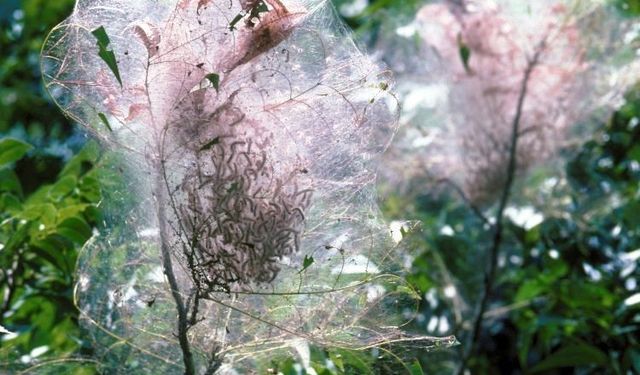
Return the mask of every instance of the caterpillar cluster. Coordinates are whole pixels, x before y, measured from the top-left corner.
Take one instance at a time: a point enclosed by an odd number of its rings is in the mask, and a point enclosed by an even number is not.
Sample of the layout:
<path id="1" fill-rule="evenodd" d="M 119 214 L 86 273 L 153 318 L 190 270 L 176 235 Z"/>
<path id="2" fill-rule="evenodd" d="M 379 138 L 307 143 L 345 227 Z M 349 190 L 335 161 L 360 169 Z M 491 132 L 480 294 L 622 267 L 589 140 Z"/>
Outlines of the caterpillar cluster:
<path id="1" fill-rule="evenodd" d="M 189 266 L 194 283 L 200 291 L 230 291 L 234 285 L 247 285 L 253 283 L 268 283 L 274 280 L 280 269 L 279 262 L 281 258 L 299 251 L 301 233 L 304 226 L 305 212 L 310 203 L 312 193 L 311 189 L 299 189 L 295 182 L 295 174 L 291 174 L 287 180 L 276 177 L 265 152 L 250 140 L 230 139 L 218 140 L 206 150 L 200 151 L 196 164 L 184 178 L 180 187 L 185 197 L 179 209 L 179 218 L 185 233 L 187 245 L 183 254 Z"/>

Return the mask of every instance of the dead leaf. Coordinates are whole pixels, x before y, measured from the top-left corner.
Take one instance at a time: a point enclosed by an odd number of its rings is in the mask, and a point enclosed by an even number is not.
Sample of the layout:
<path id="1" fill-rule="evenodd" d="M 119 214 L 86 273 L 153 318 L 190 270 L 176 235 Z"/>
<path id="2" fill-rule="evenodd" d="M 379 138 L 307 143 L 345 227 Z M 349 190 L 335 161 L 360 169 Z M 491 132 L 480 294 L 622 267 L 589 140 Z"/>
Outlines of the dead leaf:
<path id="1" fill-rule="evenodd" d="M 138 22 L 133 25 L 133 31 L 136 36 L 138 36 L 147 49 L 150 58 L 154 56 L 158 53 L 161 36 L 157 28 L 153 25 L 149 23 L 145 22 Z"/>

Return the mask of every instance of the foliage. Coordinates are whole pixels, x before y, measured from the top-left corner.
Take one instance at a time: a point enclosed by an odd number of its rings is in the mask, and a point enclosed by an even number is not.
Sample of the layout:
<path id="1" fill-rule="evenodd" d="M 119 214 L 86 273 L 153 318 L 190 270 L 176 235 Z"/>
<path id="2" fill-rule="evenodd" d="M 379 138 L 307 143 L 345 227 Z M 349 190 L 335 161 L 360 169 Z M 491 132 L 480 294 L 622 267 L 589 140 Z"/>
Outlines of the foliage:
<path id="1" fill-rule="evenodd" d="M 77 323 L 77 313 L 72 300 L 75 260 L 78 249 L 90 234 L 97 215 L 94 207 L 99 197 L 91 161 L 96 155 L 88 150 L 70 162 L 70 157 L 82 146 L 83 138 L 73 134 L 70 122 L 53 109 L 53 104 L 44 94 L 39 66 L 39 53 L 47 31 L 71 9 L 74 1 L 9 0 L 0 2 L 0 127 L 0 217 L 0 293 L 2 308 L 0 323 L 11 332 L 0 337 L 0 372 L 17 370 L 46 358 L 64 358 L 82 347 L 81 335 Z"/>
<path id="2" fill-rule="evenodd" d="M 95 147 L 86 148 L 72 159 L 60 173 L 54 183 L 41 185 L 36 191 L 26 194 L 19 178 L 15 172 L 15 163 L 33 149 L 30 145 L 12 138 L 3 138 L 0 143 L 0 282 L 2 286 L 0 312 L 2 325 L 12 332 L 4 335 L 0 349 L 0 360 L 10 368 L 27 367 L 46 358 L 60 359 L 80 350 L 83 343 L 77 323 L 77 311 L 73 303 L 72 289 L 78 248 L 92 235 L 92 227 L 99 217 L 97 206 L 101 196 L 98 172 L 93 166 L 97 160 L 97 151 Z"/>
<path id="3" fill-rule="evenodd" d="M 49 30 L 69 12 L 74 4 L 73 0 L 47 1 L 41 0 L 1 1 L 0 9 L 0 136 L 8 135 L 25 140 L 35 146 L 35 151 L 20 162 L 17 172 L 20 176 L 27 192 L 33 192 L 40 184 L 53 182 L 63 165 L 81 146 L 83 140 L 78 136 L 73 137 L 72 125 L 61 113 L 57 112 L 51 100 L 47 98 L 43 89 L 39 63 L 39 57 L 42 44 Z"/>

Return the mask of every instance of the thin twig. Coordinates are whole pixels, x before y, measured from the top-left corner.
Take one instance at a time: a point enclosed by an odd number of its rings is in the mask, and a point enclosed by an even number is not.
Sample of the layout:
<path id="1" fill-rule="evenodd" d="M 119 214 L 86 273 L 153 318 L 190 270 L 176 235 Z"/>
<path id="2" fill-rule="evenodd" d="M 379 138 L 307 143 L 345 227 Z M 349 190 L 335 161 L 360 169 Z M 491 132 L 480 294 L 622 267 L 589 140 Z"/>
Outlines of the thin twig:
<path id="1" fill-rule="evenodd" d="M 171 291 L 172 296 L 176 304 L 176 308 L 178 315 L 178 340 L 182 351 L 185 370 L 184 375 L 195 375 L 195 367 L 192 353 L 188 337 L 189 319 L 188 312 L 182 297 L 178 283 L 173 269 L 171 249 L 168 238 L 168 226 L 166 212 L 166 205 L 164 173 L 165 164 L 161 161 L 156 162 L 156 178 L 155 191 L 160 235 L 163 271 L 167 277 Z"/>
<path id="2" fill-rule="evenodd" d="M 494 230 L 493 240 L 489 252 L 489 264 L 484 276 L 484 289 L 480 304 L 473 321 L 473 328 L 472 333 L 464 350 L 462 362 L 457 375 L 462 375 L 466 368 L 470 357 L 476 350 L 480 333 L 482 327 L 483 317 L 487 309 L 492 290 L 495 282 L 499 252 L 503 241 L 504 227 L 504 212 L 509 201 L 511 195 L 517 169 L 517 151 L 520 132 L 520 124 L 525 100 L 531 75 L 538 62 L 545 45 L 544 39 L 538 47 L 534 55 L 529 61 L 525 70 L 519 95 L 515 115 L 512 124 L 509 152 L 509 160 L 506 178 L 496 215 L 496 222 L 493 228 Z"/>

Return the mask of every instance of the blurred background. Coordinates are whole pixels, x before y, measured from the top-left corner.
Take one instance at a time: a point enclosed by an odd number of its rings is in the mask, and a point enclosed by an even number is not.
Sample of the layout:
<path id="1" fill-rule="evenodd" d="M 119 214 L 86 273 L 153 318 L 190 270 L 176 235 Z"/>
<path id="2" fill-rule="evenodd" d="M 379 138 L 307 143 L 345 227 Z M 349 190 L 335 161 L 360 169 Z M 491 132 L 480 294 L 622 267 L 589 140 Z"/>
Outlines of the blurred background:
<path id="1" fill-rule="evenodd" d="M 502 211 L 497 197 L 475 197 L 467 179 L 439 175 L 434 153 L 449 151 L 432 138 L 448 139 L 440 123 L 463 116 L 467 108 L 447 105 L 436 111 L 438 94 L 434 94 L 429 50 L 414 22 L 427 2 L 423 0 L 334 0 L 336 7 L 363 47 L 397 73 L 399 99 L 404 106 L 400 130 L 380 173 L 380 205 L 392 228 L 415 248 L 409 280 L 424 297 L 410 330 L 434 336 L 456 335 L 461 345 L 429 352 L 407 347 L 404 367 L 396 367 L 379 351 L 329 359 L 321 349 L 315 350 L 312 358 L 317 374 L 413 373 L 442 374 L 640 374 L 640 271 L 637 267 L 640 251 L 640 87 L 627 79 L 615 99 L 563 108 L 570 120 L 567 141 L 553 147 L 548 156 L 518 172 Z M 39 65 L 40 48 L 49 30 L 72 12 L 73 0 L 0 0 L 0 329 L 0 374 L 36 367 L 42 362 L 63 358 L 90 358 L 92 348 L 83 339 L 73 301 L 74 268 L 78 250 L 92 236 L 92 228 L 101 221 L 100 202 L 106 179 L 101 172 L 99 147 L 63 115 L 44 92 Z M 630 25 L 623 34 L 610 36 L 613 41 L 623 40 L 625 47 L 603 47 L 604 55 L 617 50 L 616 59 L 598 59 L 599 67 L 620 67 L 638 61 L 640 0 L 614 0 L 605 5 L 618 22 Z M 459 37 L 454 46 L 464 67 L 473 69 L 474 47 Z M 301 374 L 293 359 L 273 364 L 274 372 Z M 97 368 L 86 360 L 74 370 L 76 374 L 94 374 Z M 506 167 L 498 161 L 481 171 L 484 176 Z M 500 238 L 496 252 L 496 221 L 500 221 Z M 425 85 L 416 86 L 423 74 Z"/>

